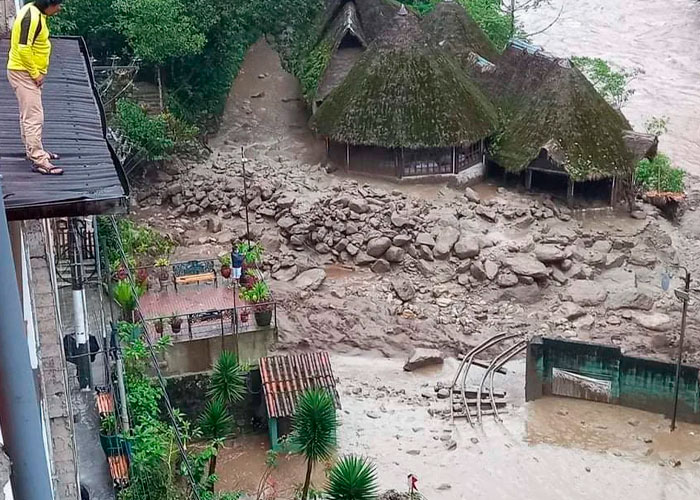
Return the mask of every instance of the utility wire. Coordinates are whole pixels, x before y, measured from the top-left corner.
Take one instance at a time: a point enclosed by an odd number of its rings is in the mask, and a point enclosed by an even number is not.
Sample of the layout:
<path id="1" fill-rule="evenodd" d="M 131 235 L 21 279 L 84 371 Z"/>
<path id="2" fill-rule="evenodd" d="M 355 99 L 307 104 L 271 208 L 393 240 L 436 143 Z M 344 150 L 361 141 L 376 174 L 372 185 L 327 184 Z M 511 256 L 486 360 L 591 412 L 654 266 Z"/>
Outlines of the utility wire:
<path id="1" fill-rule="evenodd" d="M 201 500 L 190 462 L 186 452 L 184 444 L 166 388 L 165 382 L 160 369 L 157 357 L 155 353 L 144 319 L 140 317 L 139 321 L 144 331 L 144 335 L 152 362 L 156 377 L 163 392 L 165 406 L 174 429 L 177 444 L 189 478 L 193 494 L 196 500 Z M 127 264 L 127 260 L 118 229 L 115 216 L 111 214 L 110 219 L 115 235 L 115 240 L 118 244 L 119 250 L 130 285 L 135 298 L 137 308 L 140 309 L 140 305 L 137 290 L 134 284 L 132 273 Z"/>

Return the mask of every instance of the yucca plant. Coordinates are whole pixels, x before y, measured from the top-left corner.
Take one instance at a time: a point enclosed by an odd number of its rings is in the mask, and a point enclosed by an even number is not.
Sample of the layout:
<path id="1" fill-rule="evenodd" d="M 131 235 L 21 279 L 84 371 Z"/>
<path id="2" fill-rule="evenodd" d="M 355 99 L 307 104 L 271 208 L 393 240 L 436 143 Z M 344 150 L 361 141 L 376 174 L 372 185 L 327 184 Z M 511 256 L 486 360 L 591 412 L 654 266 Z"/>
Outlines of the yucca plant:
<path id="1" fill-rule="evenodd" d="M 218 400 L 208 402 L 199 420 L 199 425 L 201 433 L 203 437 L 212 441 L 213 452 L 210 458 L 208 476 L 210 477 L 216 473 L 217 459 L 218 452 L 225 438 L 231 431 L 233 424 L 233 420 L 223 402 Z"/>
<path id="2" fill-rule="evenodd" d="M 235 353 L 228 351 L 223 351 L 220 355 L 214 367 L 210 380 L 210 386 L 207 394 L 211 399 L 219 401 L 225 405 L 230 406 L 243 400 L 246 392 L 246 372 L 241 365 Z"/>
<path id="3" fill-rule="evenodd" d="M 305 480 L 302 492 L 301 500 L 307 500 L 313 464 L 330 458 L 335 450 L 335 438 L 337 423 L 334 400 L 330 394 L 324 389 L 310 389 L 299 396 L 295 413 L 293 419 L 292 443 L 298 447 L 300 453 L 306 458 L 307 468 Z"/>
<path id="4" fill-rule="evenodd" d="M 377 494 L 378 488 L 377 483 L 376 468 L 370 461 L 362 457 L 349 455 L 341 458 L 333 467 L 329 472 L 327 490 L 328 497 L 332 500 L 373 500 L 377 498 Z"/>
<path id="5" fill-rule="evenodd" d="M 137 298 L 129 280 L 125 279 L 119 281 L 113 288 L 113 296 L 115 301 L 120 307 L 122 309 L 123 319 L 128 321 L 132 319 L 132 313 L 136 306 L 137 302 Z"/>

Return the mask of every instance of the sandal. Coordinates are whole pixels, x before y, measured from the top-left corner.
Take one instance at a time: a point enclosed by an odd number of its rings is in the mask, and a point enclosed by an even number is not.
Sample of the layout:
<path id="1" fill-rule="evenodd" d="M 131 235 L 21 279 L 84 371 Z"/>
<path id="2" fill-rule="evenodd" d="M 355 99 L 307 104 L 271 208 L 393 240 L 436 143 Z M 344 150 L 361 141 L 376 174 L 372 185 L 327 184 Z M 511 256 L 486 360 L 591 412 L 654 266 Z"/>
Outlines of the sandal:
<path id="1" fill-rule="evenodd" d="M 46 151 L 49 160 L 60 160 L 60 158 L 61 158 L 59 154 Z M 30 160 L 30 157 L 27 155 L 24 157 L 28 160 Z"/>
<path id="2" fill-rule="evenodd" d="M 63 169 L 55 166 L 49 163 L 50 164 L 44 165 L 33 164 L 33 171 L 41 173 L 43 175 L 63 175 Z"/>

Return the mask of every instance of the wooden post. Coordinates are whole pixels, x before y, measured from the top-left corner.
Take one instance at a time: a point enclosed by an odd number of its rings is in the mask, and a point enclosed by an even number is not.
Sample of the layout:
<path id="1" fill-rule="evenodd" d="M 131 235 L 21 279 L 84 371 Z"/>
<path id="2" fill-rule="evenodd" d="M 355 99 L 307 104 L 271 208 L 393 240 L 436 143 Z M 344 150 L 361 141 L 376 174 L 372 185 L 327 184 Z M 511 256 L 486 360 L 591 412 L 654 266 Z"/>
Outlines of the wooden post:
<path id="1" fill-rule="evenodd" d="M 611 183 L 611 187 L 610 204 L 611 207 L 614 207 L 616 198 L 616 192 L 615 194 L 616 188 L 616 176 L 613 176 Z"/>
<path id="2" fill-rule="evenodd" d="M 527 169 L 526 173 L 526 177 L 525 184 L 527 191 L 531 191 L 532 185 L 532 181 L 533 173 L 532 169 Z"/>
<path id="3" fill-rule="evenodd" d="M 350 154 L 349 143 L 346 143 L 346 167 L 349 171 L 350 161 Z"/>
<path id="4" fill-rule="evenodd" d="M 456 159 L 456 148 L 454 147 L 452 147 L 452 170 L 453 174 L 457 174 Z"/>
<path id="5" fill-rule="evenodd" d="M 574 191 L 575 183 L 571 178 L 569 175 L 567 178 L 567 203 L 568 205 L 572 205 L 574 196 Z"/>

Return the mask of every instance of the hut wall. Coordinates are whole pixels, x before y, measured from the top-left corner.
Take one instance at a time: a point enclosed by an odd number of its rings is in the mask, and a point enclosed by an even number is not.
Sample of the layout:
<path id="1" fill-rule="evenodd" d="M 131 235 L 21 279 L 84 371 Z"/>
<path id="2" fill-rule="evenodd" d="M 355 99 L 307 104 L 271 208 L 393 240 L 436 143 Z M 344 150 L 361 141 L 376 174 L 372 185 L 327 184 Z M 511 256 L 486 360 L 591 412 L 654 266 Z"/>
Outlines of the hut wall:
<path id="1" fill-rule="evenodd" d="M 456 169 L 458 173 L 483 161 L 483 154 L 484 152 L 483 141 L 479 141 L 473 144 L 456 149 Z"/>
<path id="2" fill-rule="evenodd" d="M 402 176 L 409 176 L 447 174 L 453 173 L 453 148 L 423 148 L 425 149 L 407 150 L 403 150 L 403 155 Z"/>
<path id="3" fill-rule="evenodd" d="M 397 150 L 371 146 L 350 146 L 350 157 L 349 170 L 374 175 L 390 177 L 395 177 L 399 175 L 398 164 L 399 166 L 400 152 Z"/>

